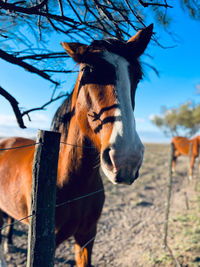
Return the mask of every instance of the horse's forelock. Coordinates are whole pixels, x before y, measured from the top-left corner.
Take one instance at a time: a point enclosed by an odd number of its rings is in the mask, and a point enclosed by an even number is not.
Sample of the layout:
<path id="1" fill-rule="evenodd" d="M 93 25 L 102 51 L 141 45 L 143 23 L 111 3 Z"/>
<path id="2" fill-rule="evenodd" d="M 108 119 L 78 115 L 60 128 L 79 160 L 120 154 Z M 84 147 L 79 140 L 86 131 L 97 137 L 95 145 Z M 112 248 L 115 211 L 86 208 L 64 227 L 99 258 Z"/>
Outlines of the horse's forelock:
<path id="1" fill-rule="evenodd" d="M 105 39 L 99 40 L 95 40 L 91 43 L 90 47 L 94 49 L 98 49 L 99 48 L 101 50 L 105 50 L 105 49 L 111 52 L 119 54 L 121 49 L 122 51 L 125 48 L 126 44 L 125 42 L 118 40 L 120 39 L 114 38 L 107 38 Z"/>
<path id="2" fill-rule="evenodd" d="M 107 50 L 107 51 L 118 55 L 126 59 L 130 64 L 130 65 L 134 67 L 134 71 L 136 75 L 135 75 L 138 80 L 139 80 L 142 78 L 143 74 L 140 62 L 139 61 L 134 54 L 135 53 L 130 53 L 130 52 L 127 48 L 126 42 L 125 42 L 113 37 L 114 38 L 108 38 L 101 40 L 94 40 L 88 48 L 88 52 L 85 58 L 86 60 L 90 61 L 90 58 L 93 58 L 93 62 L 95 57 L 95 56 L 93 52 L 100 52 L 96 54 L 100 54 L 104 51 Z M 90 54 L 91 51 L 92 56 Z"/>

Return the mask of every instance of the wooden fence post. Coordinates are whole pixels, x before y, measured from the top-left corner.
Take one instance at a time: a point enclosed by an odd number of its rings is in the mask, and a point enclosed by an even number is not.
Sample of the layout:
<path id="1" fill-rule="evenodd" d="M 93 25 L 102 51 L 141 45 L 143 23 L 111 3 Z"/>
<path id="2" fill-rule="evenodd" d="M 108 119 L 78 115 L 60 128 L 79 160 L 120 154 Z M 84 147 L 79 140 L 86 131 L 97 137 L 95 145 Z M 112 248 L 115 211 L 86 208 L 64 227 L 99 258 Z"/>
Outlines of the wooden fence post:
<path id="1" fill-rule="evenodd" d="M 164 234 L 163 243 L 165 249 L 167 246 L 168 227 L 169 218 L 170 206 L 171 195 L 172 185 L 172 169 L 173 151 L 173 144 L 172 142 L 170 149 L 171 149 L 170 152 L 169 169 L 169 172 L 167 186 L 167 197 L 166 202 L 165 213 L 164 230 Z"/>
<path id="2" fill-rule="evenodd" d="M 32 177 L 31 205 L 31 214 L 34 214 L 30 220 L 28 240 L 28 246 L 27 267 L 50 267 L 54 266 L 55 237 L 54 233 L 55 229 L 55 209 L 56 191 L 57 169 L 60 140 L 60 133 L 39 130 L 37 137 L 36 145 L 33 166 Z"/>
<path id="3" fill-rule="evenodd" d="M 192 155 L 193 145 L 192 141 L 189 145 L 189 160 L 188 164 L 189 162 L 188 167 L 188 175 L 189 173 L 188 177 L 190 181 L 192 179 L 191 174 L 191 170 L 190 169 L 191 165 L 190 167 Z"/>
<path id="4" fill-rule="evenodd" d="M 174 146 L 172 142 L 171 145 L 171 151 L 169 165 L 169 172 L 167 188 L 168 188 L 167 193 L 167 197 L 165 211 L 164 231 L 164 235 L 163 242 L 164 248 L 167 248 L 174 262 L 176 267 L 181 267 L 181 266 L 178 261 L 173 254 L 173 253 L 169 246 L 167 241 L 168 235 L 168 224 L 169 220 L 170 206 L 171 195 L 172 185 L 172 162 L 174 155 Z"/>

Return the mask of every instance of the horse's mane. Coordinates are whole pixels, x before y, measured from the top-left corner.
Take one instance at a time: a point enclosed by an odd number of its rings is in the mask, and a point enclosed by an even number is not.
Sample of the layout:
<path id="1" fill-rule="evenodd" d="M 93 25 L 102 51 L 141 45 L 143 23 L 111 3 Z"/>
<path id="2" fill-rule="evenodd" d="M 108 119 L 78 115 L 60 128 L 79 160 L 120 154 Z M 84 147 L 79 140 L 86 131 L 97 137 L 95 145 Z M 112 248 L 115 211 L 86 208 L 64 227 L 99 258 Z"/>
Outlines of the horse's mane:
<path id="1" fill-rule="evenodd" d="M 71 108 L 72 94 L 72 92 L 64 101 L 60 107 L 57 110 L 53 118 L 51 125 L 51 130 L 54 131 L 58 132 L 61 131 L 61 127 L 63 127 L 64 132 L 67 135 L 68 130 L 70 121 L 72 116 Z"/>

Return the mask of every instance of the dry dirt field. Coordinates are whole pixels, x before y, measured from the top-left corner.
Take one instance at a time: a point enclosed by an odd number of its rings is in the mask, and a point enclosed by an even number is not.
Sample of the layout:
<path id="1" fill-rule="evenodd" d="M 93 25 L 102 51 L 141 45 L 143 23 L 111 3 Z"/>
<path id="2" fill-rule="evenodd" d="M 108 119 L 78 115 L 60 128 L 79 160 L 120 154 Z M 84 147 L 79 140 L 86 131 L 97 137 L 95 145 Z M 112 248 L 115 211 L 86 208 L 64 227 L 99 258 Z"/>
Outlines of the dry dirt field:
<path id="1" fill-rule="evenodd" d="M 100 267 L 124 267 L 183 266 L 185 267 L 200 266 L 200 190 L 199 175 L 196 170 L 193 180 L 189 182 L 187 178 L 188 158 L 183 157 L 178 159 L 176 173 L 173 178 L 170 219 L 169 222 L 168 245 L 171 250 L 173 257 L 168 250 L 163 248 L 163 231 L 165 215 L 165 209 L 170 149 L 169 145 L 161 144 L 145 144 L 146 150 L 144 162 L 138 179 L 132 186 L 114 186 L 104 178 L 106 196 L 106 200 L 104 208 L 99 224 L 93 254 L 93 266 Z M 20 266 L 26 266 L 27 228 L 21 224 L 15 226 L 14 248 L 12 253 L 5 256 L 9 267 Z M 56 252 L 55 266 L 59 267 L 64 266 L 69 267 L 74 265 L 73 238 L 60 246 Z"/>

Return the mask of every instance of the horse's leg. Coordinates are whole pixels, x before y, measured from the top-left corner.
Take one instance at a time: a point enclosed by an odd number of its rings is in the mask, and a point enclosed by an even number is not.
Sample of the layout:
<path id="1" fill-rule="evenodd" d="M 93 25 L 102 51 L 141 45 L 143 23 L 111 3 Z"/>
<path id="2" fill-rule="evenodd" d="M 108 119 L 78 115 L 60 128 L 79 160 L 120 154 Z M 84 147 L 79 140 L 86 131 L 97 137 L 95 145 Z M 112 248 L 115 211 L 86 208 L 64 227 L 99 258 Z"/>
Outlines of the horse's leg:
<path id="1" fill-rule="evenodd" d="M 4 251 L 5 253 L 9 253 L 12 250 L 13 242 L 12 238 L 13 234 L 13 227 L 14 219 L 12 217 L 8 216 L 7 225 L 8 225 L 6 233 L 7 237 L 6 241 L 4 243 Z"/>
<path id="2" fill-rule="evenodd" d="M 172 173 L 176 172 L 175 171 L 175 165 L 177 157 L 173 156 L 172 163 Z"/>
<path id="3" fill-rule="evenodd" d="M 96 225 L 89 233 L 85 234 L 76 233 L 74 236 L 75 240 L 75 256 L 76 266 L 79 267 L 87 267 L 92 266 L 91 263 L 92 248 L 93 248 L 94 241 L 96 234 Z"/>
<path id="4" fill-rule="evenodd" d="M 3 213 L 0 209 L 0 267 L 5 267 L 7 266 L 5 261 L 3 251 L 2 244 L 2 240 L 1 229 L 3 225 Z"/>
<path id="5" fill-rule="evenodd" d="M 175 165 L 177 157 L 176 153 L 178 152 L 176 151 L 173 143 L 171 143 L 171 157 L 172 163 L 171 167 L 172 169 L 171 170 L 173 174 L 175 171 Z"/>
<path id="6" fill-rule="evenodd" d="M 190 164 L 189 173 L 189 180 L 192 180 L 193 173 L 193 169 L 195 157 L 193 156 L 191 156 Z"/>
<path id="7" fill-rule="evenodd" d="M 8 244 L 11 245 L 13 244 L 13 239 L 12 238 L 13 234 L 13 230 L 14 226 L 13 228 L 14 219 L 11 217 L 9 217 L 8 220 L 9 227 L 8 230 Z"/>

